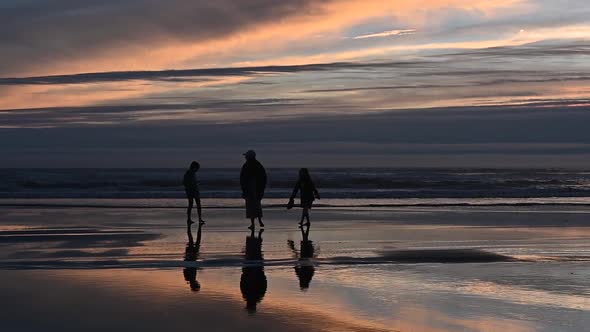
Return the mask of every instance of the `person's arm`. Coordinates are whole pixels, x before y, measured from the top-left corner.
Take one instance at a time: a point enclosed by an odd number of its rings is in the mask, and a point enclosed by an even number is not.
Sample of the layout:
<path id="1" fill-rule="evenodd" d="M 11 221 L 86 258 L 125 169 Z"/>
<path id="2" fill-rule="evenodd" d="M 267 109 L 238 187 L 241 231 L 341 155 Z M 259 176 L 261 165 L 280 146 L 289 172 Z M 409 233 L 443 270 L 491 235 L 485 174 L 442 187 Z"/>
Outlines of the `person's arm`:
<path id="1" fill-rule="evenodd" d="M 314 183 L 312 181 L 312 184 L 313 192 L 316 198 L 319 199 L 320 199 L 320 196 L 318 191 L 317 188 L 316 188 Z"/>
<path id="2" fill-rule="evenodd" d="M 246 188 L 247 186 L 246 172 L 245 170 L 246 166 L 245 163 L 242 167 L 240 175 L 240 185 L 242 193 L 242 197 L 245 197 Z"/>
<path id="3" fill-rule="evenodd" d="M 296 196 L 300 188 L 300 181 L 297 181 L 292 192 L 291 197 L 290 195 L 290 200 L 293 200 Z"/>
<path id="4" fill-rule="evenodd" d="M 259 185 L 257 189 L 258 191 L 258 196 L 260 200 L 263 198 L 265 190 L 267 183 L 267 175 L 264 167 L 259 163 L 258 175 L 259 179 Z"/>
<path id="5" fill-rule="evenodd" d="M 262 186 L 263 194 L 267 184 L 267 174 L 265 168 L 260 164 L 262 176 Z"/>

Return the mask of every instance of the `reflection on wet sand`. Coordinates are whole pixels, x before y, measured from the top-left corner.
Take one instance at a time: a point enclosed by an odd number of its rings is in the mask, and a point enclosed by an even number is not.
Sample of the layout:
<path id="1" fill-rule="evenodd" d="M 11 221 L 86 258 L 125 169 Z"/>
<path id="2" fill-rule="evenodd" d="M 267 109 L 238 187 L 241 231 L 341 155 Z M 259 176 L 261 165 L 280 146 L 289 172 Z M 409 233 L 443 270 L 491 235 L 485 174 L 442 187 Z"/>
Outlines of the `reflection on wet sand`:
<path id="1" fill-rule="evenodd" d="M 264 253 L 260 236 L 244 230 L 238 215 L 242 212 L 230 210 L 204 227 L 203 242 L 196 225 L 191 235 L 177 221 L 172 228 L 167 220 L 174 220 L 168 211 L 133 209 L 134 216 L 127 210 L 94 209 L 94 216 L 86 210 L 50 211 L 20 219 L 30 228 L 2 234 L 0 289 L 5 302 L 0 313 L 2 331 L 28 330 L 91 331 L 98 329 L 155 331 L 201 328 L 206 330 L 299 331 L 582 331 L 589 325 L 588 281 L 590 277 L 586 264 L 571 260 L 543 262 L 507 261 L 495 258 L 548 254 L 565 257 L 574 253 L 588 257 L 588 227 L 563 228 L 565 230 L 517 226 L 525 219 L 573 218 L 571 212 L 550 215 L 528 207 L 523 212 L 441 212 L 357 211 L 352 217 L 349 210 L 323 210 L 312 234 L 305 228 L 286 235 L 284 230 L 293 228 L 293 219 L 272 218 L 272 228 L 264 232 Z M 461 226 L 471 218 L 496 220 L 499 215 L 506 217 L 501 228 Z M 246 293 L 257 305 L 257 315 L 248 315 Z M 446 220 L 457 219 L 458 226 L 436 224 L 431 214 Z M 76 223 L 97 222 L 96 228 L 75 228 Z M 253 287 L 252 276 L 262 276 L 262 287 Z M 128 249 L 128 255 L 111 252 L 105 258 L 104 251 Z M 250 235 L 245 247 L 256 249 L 243 254 L 244 235 Z M 18 215 L 5 212 L 4 219 L 12 223 Z M 292 250 L 284 245 L 288 236 L 294 239 Z M 252 291 L 242 292 L 242 278 Z M 442 264 L 457 261 L 458 256 L 468 264 Z M 197 295 L 189 289 L 198 289 L 196 280 L 202 287 Z M 182 220 L 184 213 L 179 210 L 176 220 Z M 249 266 L 262 273 L 250 273 Z M 88 254 L 77 254 L 72 250 L 81 250 Z M 481 251 L 496 253 L 493 257 Z M 13 213 L 26 213 L 24 208 Z"/>
<path id="2" fill-rule="evenodd" d="M 196 261 L 199 255 L 200 246 L 201 242 L 202 229 L 202 225 L 203 224 L 199 223 L 197 233 L 197 238 L 195 242 L 192 235 L 191 225 L 187 225 L 187 230 L 188 242 L 186 246 L 184 260 L 188 262 L 192 261 L 192 262 Z M 191 291 L 200 291 L 200 283 L 196 280 L 197 276 L 197 267 L 185 267 L 183 271 L 184 279 L 189 284 Z"/>
<path id="3" fill-rule="evenodd" d="M 240 288 L 243 298 L 246 302 L 246 308 L 249 313 L 256 313 L 257 304 L 262 301 L 267 289 L 267 281 L 264 270 L 262 248 L 262 234 L 264 230 L 261 228 L 256 238 L 254 228 L 253 227 L 250 234 L 246 239 L 245 252 L 245 260 L 240 281 Z"/>
<path id="4" fill-rule="evenodd" d="M 298 252 L 293 241 L 289 241 L 289 245 L 297 260 L 297 262 L 294 268 L 299 281 L 300 289 L 304 291 L 308 289 L 311 281 L 315 272 L 315 268 L 311 259 L 315 257 L 315 248 L 313 242 L 309 240 L 310 225 L 308 223 L 306 227 L 302 226 L 300 228 L 302 236 L 302 240 L 300 243 L 300 250 Z"/>
<path id="5" fill-rule="evenodd" d="M 271 296 L 267 293 L 264 298 L 264 315 L 252 315 L 242 308 L 243 299 L 236 286 L 239 273 L 234 275 L 234 269 L 200 269 L 199 276 L 203 283 L 214 284 L 212 288 L 206 287 L 198 295 L 185 291 L 185 284 L 178 281 L 178 270 L 136 270 L 132 269 L 108 270 L 53 270 L 44 275 L 28 274 L 21 271 L 8 271 L 0 275 L 0 281 L 12 286 L 2 293 L 15 298 L 8 310 L 0 313 L 0 319 L 3 327 L 16 327 L 6 331 L 39 330 L 39 326 L 54 326 L 61 331 L 96 331 L 98 326 L 113 330 L 169 331 L 171 326 L 179 330 L 199 328 L 208 331 L 255 331 L 259 332 L 290 331 L 301 331 L 384 332 L 393 330 L 374 320 L 369 321 L 351 311 L 344 303 L 337 302 L 324 306 L 314 306 L 318 301 L 306 295 L 304 300 L 280 287 Z M 24 286 L 20 285 L 17 278 L 33 285 L 25 287 L 28 291 L 48 294 L 33 303 L 27 298 L 15 296 L 22 293 Z M 63 307 L 76 302 L 75 308 L 68 308 L 77 319 L 63 319 Z M 37 314 L 34 320 L 25 318 L 27 307 Z M 52 289 L 43 290 L 41 279 L 52 283 Z M 98 306 L 100 314 L 95 313 Z"/>

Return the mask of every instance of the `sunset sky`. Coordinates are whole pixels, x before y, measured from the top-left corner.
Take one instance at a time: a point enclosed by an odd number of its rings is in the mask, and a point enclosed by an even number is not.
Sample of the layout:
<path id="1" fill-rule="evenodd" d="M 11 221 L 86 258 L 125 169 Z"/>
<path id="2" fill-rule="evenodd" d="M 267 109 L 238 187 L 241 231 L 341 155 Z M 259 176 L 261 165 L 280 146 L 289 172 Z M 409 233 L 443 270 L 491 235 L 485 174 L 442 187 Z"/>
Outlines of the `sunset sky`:
<path id="1" fill-rule="evenodd" d="M 590 4 L 589 0 L 434 0 L 430 1 L 334 0 L 227 0 L 205 1 L 173 0 L 0 0 L 0 167 L 183 167 L 193 158 L 210 167 L 231 167 L 241 164 L 241 153 L 252 147 L 268 166 L 531 167 L 588 167 L 590 163 Z"/>

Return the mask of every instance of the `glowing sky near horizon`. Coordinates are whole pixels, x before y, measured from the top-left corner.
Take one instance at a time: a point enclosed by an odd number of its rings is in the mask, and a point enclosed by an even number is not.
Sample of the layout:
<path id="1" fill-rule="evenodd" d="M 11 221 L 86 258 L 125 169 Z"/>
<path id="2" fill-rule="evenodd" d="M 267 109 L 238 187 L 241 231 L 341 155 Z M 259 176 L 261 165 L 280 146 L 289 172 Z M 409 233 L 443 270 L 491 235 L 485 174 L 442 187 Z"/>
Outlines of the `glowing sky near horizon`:
<path id="1" fill-rule="evenodd" d="M 547 107 L 565 109 L 570 121 L 588 107 L 590 95 L 590 2 L 583 0 L 507 0 L 497 1 L 437 0 L 416 2 L 389 0 L 286 0 L 200 1 L 174 0 L 165 2 L 145 0 L 101 1 L 30 1 L 0 0 L 0 128 L 12 131 L 49 128 L 104 127 L 105 133 L 112 128 L 128 126 L 154 126 L 219 125 L 281 121 L 306 122 L 319 117 L 340 120 L 344 117 L 366 116 L 413 111 L 408 116 L 424 117 L 423 112 L 435 108 L 452 115 L 458 108 L 470 107 L 481 116 L 498 117 L 501 107 L 526 107 L 533 122 L 538 120 L 534 112 L 547 112 Z M 543 139 L 543 132 L 534 131 L 529 139 L 518 139 L 513 143 L 553 143 L 586 144 L 586 136 L 569 139 Z M 473 139 L 452 143 L 503 143 L 493 137 L 480 138 L 477 131 Z M 386 140 L 378 143 L 405 143 L 416 140 L 409 137 L 393 142 Z M 450 142 L 421 140 L 419 144 L 445 144 Z M 7 147 L 17 151 L 18 141 Z"/>

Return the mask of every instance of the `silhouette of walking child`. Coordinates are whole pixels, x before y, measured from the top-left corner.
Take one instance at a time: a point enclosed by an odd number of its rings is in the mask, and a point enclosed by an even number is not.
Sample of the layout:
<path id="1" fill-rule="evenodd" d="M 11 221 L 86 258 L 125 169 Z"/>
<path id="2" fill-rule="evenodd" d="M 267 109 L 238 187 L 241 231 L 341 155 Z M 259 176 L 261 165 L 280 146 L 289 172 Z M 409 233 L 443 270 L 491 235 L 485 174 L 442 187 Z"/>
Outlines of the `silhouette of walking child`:
<path id="1" fill-rule="evenodd" d="M 309 211 L 312 207 L 313 202 L 315 198 L 320 199 L 320 196 L 310 176 L 307 168 L 301 168 L 299 171 L 299 178 L 294 188 L 289 201 L 287 208 L 289 209 L 294 206 L 294 200 L 299 190 L 300 192 L 300 204 L 302 211 L 301 219 L 299 224 L 302 225 L 305 218 L 307 221 L 306 225 L 310 225 Z"/>
<path id="2" fill-rule="evenodd" d="M 197 211 L 198 217 L 200 224 L 204 224 L 206 222 L 202 219 L 201 204 L 199 187 L 199 183 L 196 176 L 197 171 L 200 169 L 200 165 L 197 161 L 193 161 L 190 166 L 186 173 L 185 171 L 183 185 L 184 183 L 185 192 L 188 200 L 187 215 L 187 225 L 194 223 L 191 218 L 191 216 L 193 205 L 193 201 L 196 202 L 197 207 Z"/>
<path id="3" fill-rule="evenodd" d="M 252 149 L 243 154 L 246 160 L 241 170 L 240 179 L 240 183 L 242 191 L 242 196 L 245 200 L 246 208 L 246 217 L 251 220 L 250 229 L 255 227 L 254 221 L 257 219 L 261 227 L 265 227 L 262 221 L 262 212 L 261 201 L 263 197 L 267 181 L 267 177 L 265 169 L 262 165 L 256 158 L 256 154 Z"/>

